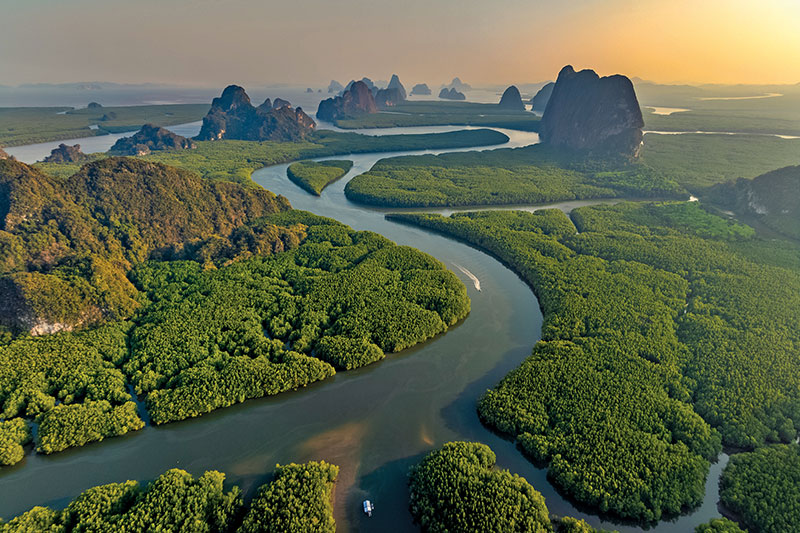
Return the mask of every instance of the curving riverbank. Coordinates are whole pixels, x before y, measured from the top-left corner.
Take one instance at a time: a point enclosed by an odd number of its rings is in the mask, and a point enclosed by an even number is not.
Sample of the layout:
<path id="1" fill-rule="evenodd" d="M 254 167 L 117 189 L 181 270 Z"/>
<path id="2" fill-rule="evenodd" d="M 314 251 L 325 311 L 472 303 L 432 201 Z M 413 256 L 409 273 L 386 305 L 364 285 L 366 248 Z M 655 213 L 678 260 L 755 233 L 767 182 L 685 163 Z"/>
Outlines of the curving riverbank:
<path id="1" fill-rule="evenodd" d="M 474 408 L 478 397 L 527 357 L 540 335 L 541 315 L 537 300 L 524 282 L 493 258 L 469 246 L 434 233 L 384 220 L 384 211 L 355 205 L 344 198 L 344 185 L 355 175 L 369 169 L 378 159 L 396 154 L 356 154 L 353 169 L 342 179 L 329 186 L 319 198 L 305 192 L 286 179 L 286 164 L 257 170 L 252 178 L 265 188 L 288 197 L 294 207 L 337 219 L 359 230 L 377 231 L 399 244 L 411 245 L 440 259 L 466 282 L 473 307 L 469 317 L 444 336 L 365 368 L 342 374 L 304 390 L 249 402 L 196 419 L 155 428 L 53 456 L 30 456 L 18 466 L 0 471 L 0 515 L 7 518 L 38 504 L 60 506 L 89 486 L 128 479 L 150 480 L 166 469 L 178 466 L 198 475 L 208 468 L 228 472 L 228 483 L 237 484 L 251 494 L 276 464 L 321 459 L 342 466 L 342 478 L 336 492 L 338 529 L 416 531 L 407 508 L 407 468 L 433 448 L 451 440 L 476 440 L 489 444 L 498 455 L 498 465 L 526 477 L 545 497 L 551 513 L 585 518 L 594 525 L 626 531 L 641 531 L 640 527 L 614 525 L 578 509 L 558 494 L 546 480 L 546 474 L 523 457 L 512 443 L 488 431 L 479 422 Z M 713 465 L 706 486 L 706 498 L 700 509 L 675 521 L 660 524 L 651 531 L 686 531 L 716 515 L 717 480 L 725 459 Z M 502 131 L 512 138 L 508 146 L 522 146 L 539 140 L 534 134 Z M 358 503 L 367 496 L 376 503 L 373 519 L 364 518 Z M 460 265 L 480 280 L 481 292 L 455 266 Z M 552 205 L 569 210 L 576 205 L 596 202 L 566 202 Z M 414 132 L 430 132 L 427 127 Z"/>

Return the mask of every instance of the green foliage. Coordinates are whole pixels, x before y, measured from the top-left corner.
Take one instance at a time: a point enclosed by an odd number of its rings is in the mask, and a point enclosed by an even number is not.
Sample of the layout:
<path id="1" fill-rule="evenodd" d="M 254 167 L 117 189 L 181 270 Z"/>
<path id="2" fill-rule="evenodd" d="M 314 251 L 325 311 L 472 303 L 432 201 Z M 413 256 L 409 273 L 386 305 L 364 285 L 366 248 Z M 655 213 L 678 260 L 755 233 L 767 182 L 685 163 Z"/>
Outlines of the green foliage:
<path id="1" fill-rule="evenodd" d="M 7 466 L 12 465 L 22 460 L 24 456 L 24 451 L 23 446 L 31 440 L 31 434 L 30 429 L 25 421 L 20 418 L 14 418 L 7 420 L 0 420 L 0 466 Z"/>
<path id="2" fill-rule="evenodd" d="M 538 131 L 539 117 L 531 113 L 510 111 L 495 104 L 464 102 L 420 101 L 407 101 L 392 107 L 391 112 L 383 112 L 368 114 L 337 120 L 336 125 L 345 129 L 425 126 L 444 125 L 463 125 L 495 127 L 526 131 Z"/>
<path id="3" fill-rule="evenodd" d="M 524 148 L 388 158 L 378 161 L 369 171 L 354 178 L 347 185 L 345 190 L 349 199 L 362 203 L 396 207 L 466 206 L 471 205 L 502 205 L 551 202 L 564 200 L 625 196 L 661 196 L 678 197 L 686 194 L 684 189 L 665 176 L 642 165 L 618 162 L 586 161 L 576 154 L 558 151 L 544 145 L 534 145 Z"/>
<path id="4" fill-rule="evenodd" d="M 496 457 L 490 448 L 484 444 L 463 442 L 451 442 L 429 454 L 410 471 L 410 511 L 424 532 L 471 531 L 498 532 L 550 532 L 552 528 L 544 499 L 526 480 L 505 470 L 494 469 Z"/>
<path id="5" fill-rule="evenodd" d="M 138 414 L 136 404 L 131 401 L 115 407 L 105 400 L 97 401 L 88 400 L 81 404 L 75 405 L 59 405 L 40 416 L 41 422 L 39 426 L 37 451 L 47 454 L 61 451 L 70 447 L 82 446 L 90 442 L 101 441 L 106 437 L 123 435 L 131 431 L 137 431 L 145 426 Z"/>
<path id="6" fill-rule="evenodd" d="M 146 392 L 148 409 L 155 424 L 196 416 L 247 399 L 298 388 L 333 375 L 334 368 L 351 369 L 382 359 L 385 353 L 402 350 L 442 332 L 469 313 L 469 301 L 463 284 L 438 261 L 412 248 L 396 246 L 386 239 L 368 232 L 354 232 L 348 227 L 320 217 L 292 215 L 293 222 L 307 222 L 307 239 L 296 249 L 275 256 L 255 257 L 218 269 L 204 270 L 196 262 L 148 263 L 136 268 L 131 277 L 151 302 L 138 316 L 130 338 L 131 356 L 123 368 L 139 394 Z M 284 214 L 276 222 L 289 222 Z"/>
<path id="7" fill-rule="evenodd" d="M 76 333 L 63 333 L 41 337 L 22 337 L 0 348 L 0 418 L 4 418 L 1 442 L 6 455 L 15 462 L 22 458 L 22 445 L 29 440 L 28 428 L 21 417 L 34 418 L 40 423 L 37 438 L 37 449 L 46 454 L 140 429 L 144 425 L 126 388 L 124 375 L 114 366 L 123 360 L 127 353 L 126 338 L 127 324 L 121 323 Z"/>
<path id="8" fill-rule="evenodd" d="M 177 469 L 169 470 L 143 488 L 135 481 L 97 486 L 85 491 L 71 502 L 62 512 L 43 507 L 36 507 L 6 523 L 0 522 L 0 533 L 142 533 L 155 531 L 201 533 L 254 533 L 264 531 L 307 531 L 334 532 L 335 528 L 331 498 L 338 467 L 325 463 L 277 466 L 274 480 L 260 489 L 249 510 L 244 507 L 239 487 L 226 491 L 223 486 L 225 477 L 221 472 L 210 471 L 195 479 L 185 471 Z"/>
<path id="9" fill-rule="evenodd" d="M 695 529 L 695 533 L 747 533 L 734 522 L 726 518 L 714 518 L 710 522 L 697 526 Z"/>
<path id="10" fill-rule="evenodd" d="M 226 242 L 236 229 L 265 215 L 290 208 L 286 200 L 262 189 L 246 189 L 236 184 L 204 181 L 185 171 L 126 158 L 110 158 L 84 166 L 81 171 L 65 180 L 53 178 L 20 163 L 0 160 L 0 205 L 6 206 L 0 225 L 0 288 L 10 304 L 3 321 L 17 328 L 42 333 L 72 327 L 79 327 L 131 316 L 139 304 L 136 290 L 124 275 L 130 266 L 156 255 L 180 256 L 185 246 L 212 238 Z M 288 242 L 280 232 L 271 232 L 275 244 Z"/>
<path id="11" fill-rule="evenodd" d="M 287 169 L 287 174 L 290 180 L 307 191 L 318 196 L 326 186 L 344 176 L 352 167 L 352 161 L 332 160 L 317 162 L 312 161 L 292 163 Z"/>
<path id="12" fill-rule="evenodd" d="M 785 139 L 769 136 L 747 135 L 716 135 L 694 134 L 670 135 L 646 134 L 644 140 L 644 144 L 640 158 L 643 163 L 668 175 L 679 184 L 696 193 L 703 193 L 710 187 L 716 184 L 739 178 L 750 178 L 781 167 L 800 164 L 800 139 Z"/>
<path id="13" fill-rule="evenodd" d="M 336 529 L 333 517 L 332 494 L 339 468 L 323 461 L 303 464 L 276 465 L 275 479 L 268 485 L 262 487 L 254 499 L 238 533 L 257 533 L 310 532 L 333 533 Z"/>
<path id="14" fill-rule="evenodd" d="M 431 215 L 392 215 L 397 219 L 439 230 L 486 249 L 512 266 L 533 287 L 544 312 L 542 339 L 529 359 L 480 400 L 478 410 L 484 423 L 516 437 L 523 450 L 537 461 L 545 462 L 555 483 L 578 500 L 623 517 L 656 520 L 664 514 L 674 514 L 701 501 L 709 462 L 720 450 L 720 437 L 731 446 L 754 447 L 766 441 L 788 441 L 796 438 L 800 416 L 800 363 L 796 356 L 800 307 L 800 274 L 769 262 L 771 243 L 762 241 L 747 258 L 738 251 L 743 239 L 754 239 L 748 229 L 712 216 L 696 204 L 627 204 L 582 208 L 572 213 L 580 234 L 566 229 L 570 221 L 561 213 L 492 212 L 456 214 L 448 218 Z"/>
<path id="15" fill-rule="evenodd" d="M 720 480 L 720 495 L 722 504 L 736 514 L 750 531 L 758 531 L 766 533 L 774 533 L 800 530 L 800 446 L 796 443 L 786 445 L 777 445 L 760 448 L 753 452 L 737 454 L 732 456 Z"/>
<path id="16" fill-rule="evenodd" d="M 67 139 L 85 137 L 138 130 L 144 124 L 153 124 L 163 126 L 187 123 L 199 120 L 208 112 L 209 106 L 205 104 L 174 104 L 166 105 L 132 106 L 73 109 L 68 107 L 48 107 L 0 108 L 0 146 L 15 146 Z M 98 129 L 91 129 L 90 125 L 96 125 Z"/>
<path id="17" fill-rule="evenodd" d="M 508 137 L 497 131 L 482 129 L 430 134 L 420 134 L 373 136 L 324 130 L 317 131 L 305 142 L 289 142 L 215 141 L 197 142 L 198 147 L 193 150 L 161 151 L 140 158 L 149 161 L 155 161 L 194 172 L 208 179 L 232 181 L 253 186 L 250 176 L 253 171 L 266 166 L 289 162 L 293 160 L 335 156 L 345 154 L 455 148 L 501 144 L 508 141 Z"/>

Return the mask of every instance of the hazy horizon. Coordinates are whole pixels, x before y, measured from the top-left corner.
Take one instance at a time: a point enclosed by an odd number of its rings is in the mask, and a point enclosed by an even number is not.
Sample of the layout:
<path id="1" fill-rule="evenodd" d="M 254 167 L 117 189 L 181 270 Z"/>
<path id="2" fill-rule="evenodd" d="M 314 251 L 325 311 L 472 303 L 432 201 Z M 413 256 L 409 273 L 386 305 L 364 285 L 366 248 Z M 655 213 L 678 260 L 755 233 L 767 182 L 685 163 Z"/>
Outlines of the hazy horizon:
<path id="1" fill-rule="evenodd" d="M 365 75 L 384 80 L 396 72 L 406 84 L 421 82 L 439 86 L 456 76 L 476 86 L 534 83 L 552 79 L 565 64 L 594 69 L 602 75 L 619 73 L 660 83 L 725 84 L 797 84 L 800 79 L 800 6 L 795 0 L 764 0 L 755 8 L 745 0 L 709 0 L 701 5 L 685 0 L 666 3 L 653 0 L 577 0 L 570 2 L 507 0 L 502 3 L 467 0 L 442 0 L 434 3 L 412 0 L 403 2 L 346 0 L 334 3 L 315 0 L 260 2 L 253 0 L 141 0 L 137 1 L 79 0 L 55 4 L 46 0 L 0 0 L 4 15 L 0 21 L 0 56 L 4 65 L 0 85 L 97 81 L 202 86 L 290 84 L 318 87 L 334 78 L 342 83 Z"/>

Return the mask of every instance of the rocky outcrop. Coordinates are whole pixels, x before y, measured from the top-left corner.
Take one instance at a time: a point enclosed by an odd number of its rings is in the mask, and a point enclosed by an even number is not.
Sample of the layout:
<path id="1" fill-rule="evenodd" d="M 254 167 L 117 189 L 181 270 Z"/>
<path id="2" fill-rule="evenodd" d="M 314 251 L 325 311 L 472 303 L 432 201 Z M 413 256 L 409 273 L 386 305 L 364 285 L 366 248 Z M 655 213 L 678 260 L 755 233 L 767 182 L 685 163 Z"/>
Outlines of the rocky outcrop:
<path id="1" fill-rule="evenodd" d="M 103 107 L 102 105 L 96 102 L 90 102 L 87 106 L 88 109 L 99 109 Z"/>
<path id="2" fill-rule="evenodd" d="M 203 120 L 202 128 L 196 140 L 216 140 L 229 139 L 259 141 L 295 141 L 304 139 L 315 130 L 316 124 L 301 108 L 294 109 L 285 101 L 277 99 L 269 109 L 266 102 L 257 108 L 252 105 L 248 96 L 242 87 L 231 85 L 226 88 L 220 97 L 213 99 L 210 111 Z"/>
<path id="3" fill-rule="evenodd" d="M 498 107 L 512 111 L 525 111 L 526 109 L 521 97 L 520 93 L 517 87 L 512 85 L 505 90 L 499 102 Z"/>
<path id="4" fill-rule="evenodd" d="M 471 90 L 472 88 L 470 85 L 463 82 L 456 76 L 446 87 L 447 88 L 454 89 L 461 92 Z"/>
<path id="5" fill-rule="evenodd" d="M 540 125 L 539 134 L 543 143 L 575 150 L 611 155 L 638 156 L 643 136 L 642 130 L 644 123 L 632 82 L 627 77 L 620 75 L 600 77 L 592 70 L 576 71 L 568 64 L 560 72 Z"/>
<path id="6" fill-rule="evenodd" d="M 454 88 L 443 88 L 440 92 L 438 96 L 440 99 L 457 100 L 464 100 L 466 99 L 465 95 Z"/>
<path id="7" fill-rule="evenodd" d="M 309 86 L 306 90 L 306 93 L 312 93 L 315 91 L 311 88 Z"/>
<path id="8" fill-rule="evenodd" d="M 405 101 L 406 99 L 403 93 L 397 88 L 387 88 L 385 89 L 379 89 L 375 95 L 375 99 L 376 105 L 380 108 L 393 107 Z"/>
<path id="9" fill-rule="evenodd" d="M 335 94 L 340 92 L 344 90 L 344 86 L 339 82 L 335 80 L 331 80 L 331 81 L 326 91 L 330 94 Z"/>
<path id="10" fill-rule="evenodd" d="M 543 114 L 549 101 L 555 86 L 555 82 L 549 82 L 541 88 L 531 100 L 532 110 L 537 113 Z"/>
<path id="11" fill-rule="evenodd" d="M 765 225 L 778 232 L 800 240 L 800 166 L 790 166 L 775 170 L 751 179 L 743 179 L 715 186 L 709 195 L 712 200 L 728 207 L 737 213 L 758 217 Z"/>
<path id="12" fill-rule="evenodd" d="M 0 147 L 0 160 L 4 159 L 8 159 L 10 156 L 3 150 L 1 146 Z"/>
<path id="13" fill-rule="evenodd" d="M 433 93 L 426 83 L 422 83 L 420 84 L 416 84 L 412 89 L 410 95 L 430 95 Z"/>
<path id="14" fill-rule="evenodd" d="M 272 104 L 272 108 L 275 109 L 279 109 L 283 107 L 291 107 L 291 103 L 288 101 L 280 98 L 276 98 L 273 102 Z"/>
<path id="15" fill-rule="evenodd" d="M 148 154 L 153 151 L 166 150 L 189 149 L 196 148 L 196 144 L 191 140 L 171 132 L 167 129 L 150 124 L 145 124 L 137 133 L 130 137 L 126 137 L 119 139 L 109 151 L 114 154 L 138 156 Z"/>
<path id="16" fill-rule="evenodd" d="M 81 151 L 79 144 L 71 146 L 61 143 L 58 147 L 52 150 L 50 155 L 44 158 L 42 162 L 49 163 L 68 163 L 81 162 L 87 160 L 88 156 Z"/>
<path id="17" fill-rule="evenodd" d="M 373 96 L 376 94 L 379 89 L 372 80 L 364 76 L 360 81 L 360 82 L 366 85 L 368 89 L 372 92 Z M 357 81 L 351 80 L 347 85 L 341 95 L 343 95 L 345 91 L 349 91 Z"/>
<path id="18" fill-rule="evenodd" d="M 396 74 L 393 74 L 388 84 L 387 89 L 390 90 L 395 89 L 399 92 L 401 101 L 406 100 L 407 94 L 405 89 L 399 78 Z"/>
<path id="19" fill-rule="evenodd" d="M 340 96 L 323 100 L 319 105 L 316 117 L 321 120 L 332 121 L 355 115 L 366 113 L 373 113 L 377 112 L 377 107 L 375 99 L 371 90 L 363 81 L 352 82 L 349 88 Z"/>

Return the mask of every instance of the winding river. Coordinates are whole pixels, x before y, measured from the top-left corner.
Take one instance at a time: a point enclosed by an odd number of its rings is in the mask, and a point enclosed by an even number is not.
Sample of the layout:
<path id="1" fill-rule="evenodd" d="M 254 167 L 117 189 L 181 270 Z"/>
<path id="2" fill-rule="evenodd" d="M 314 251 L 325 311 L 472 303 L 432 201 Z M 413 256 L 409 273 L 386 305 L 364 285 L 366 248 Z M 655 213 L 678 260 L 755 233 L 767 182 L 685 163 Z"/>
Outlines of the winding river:
<path id="1" fill-rule="evenodd" d="M 474 248 L 425 230 L 385 220 L 383 211 L 353 204 L 344 197 L 344 186 L 350 178 L 369 169 L 378 159 L 404 153 L 347 155 L 355 164 L 344 178 L 327 187 L 320 198 L 307 193 L 286 179 L 286 164 L 257 170 L 252 178 L 267 189 L 287 197 L 294 207 L 334 218 L 360 230 L 373 230 L 400 244 L 414 246 L 440 259 L 465 282 L 472 302 L 472 314 L 446 334 L 362 369 L 337 374 L 332 378 L 299 391 L 251 401 L 192 420 L 142 430 L 129 435 L 50 456 L 30 455 L 19 465 L 0 470 L 0 517 L 9 518 L 36 505 L 63 506 L 87 487 L 129 479 L 150 480 L 169 468 L 180 467 L 196 475 L 212 468 L 226 473 L 228 484 L 238 484 L 248 496 L 269 477 L 276 464 L 324 459 L 341 467 L 335 494 L 336 521 L 340 531 L 416 531 L 407 508 L 406 471 L 427 452 L 449 440 L 473 440 L 487 443 L 498 455 L 498 465 L 522 476 L 545 496 L 550 513 L 586 518 L 592 525 L 623 531 L 642 531 L 640 526 L 615 524 L 583 511 L 562 497 L 546 479 L 546 472 L 533 466 L 510 442 L 488 431 L 479 423 L 475 408 L 477 398 L 529 355 L 540 334 L 542 318 L 536 298 L 523 281 L 496 260 Z M 717 515 L 718 478 L 727 456 L 711 467 L 704 504 L 693 512 L 650 529 L 661 532 L 684 532 Z M 503 130 L 512 139 L 507 146 L 522 146 L 538 142 L 537 134 Z M 368 497 L 376 506 L 372 518 L 364 517 L 359 502 Z M 552 204 L 566 211 L 598 201 Z M 412 128 L 415 133 L 465 128 Z M 378 134 L 409 132 L 405 128 L 380 130 Z"/>

